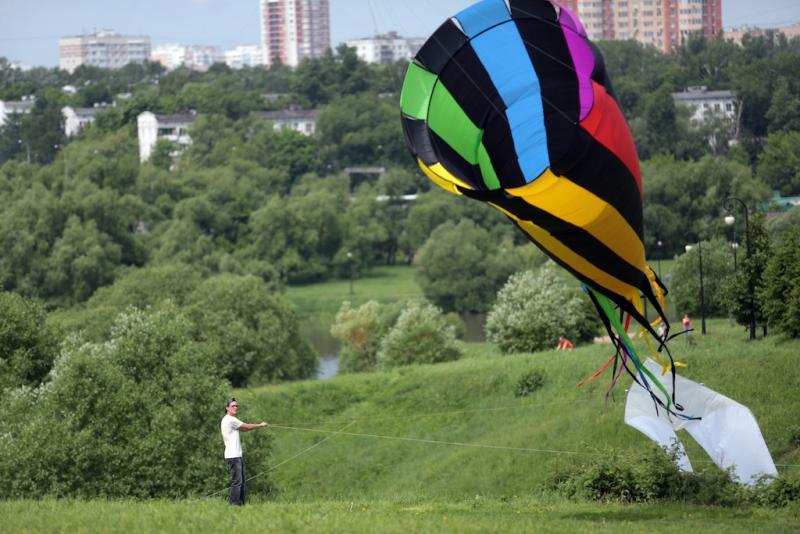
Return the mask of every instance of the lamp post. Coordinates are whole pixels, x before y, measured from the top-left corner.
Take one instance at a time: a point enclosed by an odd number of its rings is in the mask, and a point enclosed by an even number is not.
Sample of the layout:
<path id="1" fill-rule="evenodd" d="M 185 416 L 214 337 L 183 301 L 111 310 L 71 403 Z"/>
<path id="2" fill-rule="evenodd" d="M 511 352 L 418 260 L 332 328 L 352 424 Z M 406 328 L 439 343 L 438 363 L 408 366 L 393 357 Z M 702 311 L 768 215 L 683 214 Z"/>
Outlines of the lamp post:
<path id="1" fill-rule="evenodd" d="M 658 251 L 658 274 L 660 280 L 662 276 L 661 267 L 662 245 L 663 245 L 662 241 L 660 239 L 657 241 Z"/>
<path id="2" fill-rule="evenodd" d="M 700 239 L 698 239 L 697 247 L 698 245 L 699 265 L 700 296 L 701 329 L 701 334 L 706 335 L 705 307 L 704 300 L 704 279 L 703 274 L 702 249 Z M 686 253 L 691 251 L 693 247 L 690 243 L 685 246 Z"/>
<path id="3" fill-rule="evenodd" d="M 724 219 L 726 226 L 732 226 L 733 232 L 733 240 L 731 246 L 733 254 L 734 266 L 734 271 L 737 272 L 737 253 L 738 245 L 736 231 L 735 221 L 735 217 L 731 215 L 727 215 Z"/>
<path id="4" fill-rule="evenodd" d="M 748 209 L 744 201 L 736 197 L 729 197 L 726 201 L 726 208 L 729 212 L 734 210 L 734 202 L 738 202 L 741 206 L 744 213 L 745 221 L 745 231 L 746 257 L 749 261 L 752 252 L 750 243 L 749 224 L 749 214 Z M 749 316 L 749 336 L 751 340 L 756 339 L 755 328 L 755 317 L 754 286 L 751 272 L 747 272 L 748 282 Z M 735 221 L 732 215 L 725 218 L 726 224 L 734 224 Z M 728 217 L 730 217 L 731 222 L 728 223 Z"/>
<path id="5" fill-rule="evenodd" d="M 347 252 L 347 256 L 349 268 L 349 293 L 352 294 L 354 293 L 353 288 L 353 260 L 352 262 L 353 255 L 351 252 Z"/>
<path id="6" fill-rule="evenodd" d="M 30 148 L 29 143 L 26 142 L 25 144 L 27 155 L 27 163 L 30 164 L 31 162 L 30 152 Z M 23 140 L 19 138 L 18 143 L 21 146 L 23 144 Z"/>

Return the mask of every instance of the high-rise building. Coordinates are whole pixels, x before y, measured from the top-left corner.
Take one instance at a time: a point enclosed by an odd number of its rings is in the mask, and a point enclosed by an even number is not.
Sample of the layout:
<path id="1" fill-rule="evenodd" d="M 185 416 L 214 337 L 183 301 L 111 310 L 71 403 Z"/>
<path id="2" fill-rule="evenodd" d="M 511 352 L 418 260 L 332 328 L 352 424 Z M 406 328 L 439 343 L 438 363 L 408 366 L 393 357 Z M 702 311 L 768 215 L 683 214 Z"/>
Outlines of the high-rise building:
<path id="1" fill-rule="evenodd" d="M 59 40 L 59 67 L 71 73 L 79 66 L 84 64 L 109 69 L 121 68 L 129 63 L 143 63 L 149 59 L 151 48 L 151 42 L 149 37 L 141 36 L 124 36 L 109 30 L 102 30 L 93 34 L 83 35 L 63 38 Z"/>
<path id="2" fill-rule="evenodd" d="M 264 64 L 269 65 L 278 62 L 296 67 L 304 58 L 321 57 L 330 46 L 330 27 L 329 0 L 261 0 L 261 33 Z"/>
<path id="3" fill-rule="evenodd" d="M 652 45 L 665 52 L 669 52 L 680 46 L 690 34 L 701 34 L 708 40 L 713 40 L 722 30 L 722 0 L 559 0 L 562 4 L 574 11 L 580 18 L 591 40 L 623 40 L 632 39 L 646 45 Z"/>

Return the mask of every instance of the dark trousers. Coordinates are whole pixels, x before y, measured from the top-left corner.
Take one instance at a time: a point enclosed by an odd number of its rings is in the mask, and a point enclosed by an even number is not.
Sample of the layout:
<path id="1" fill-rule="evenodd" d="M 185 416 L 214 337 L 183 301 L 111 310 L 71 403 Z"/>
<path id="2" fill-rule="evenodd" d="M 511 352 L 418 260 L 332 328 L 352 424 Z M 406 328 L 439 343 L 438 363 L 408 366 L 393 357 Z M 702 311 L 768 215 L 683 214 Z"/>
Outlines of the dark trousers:
<path id="1" fill-rule="evenodd" d="M 245 470 L 243 460 L 240 456 L 239 458 L 226 459 L 231 475 L 231 485 L 229 495 L 229 503 L 233 505 L 245 505 Z"/>

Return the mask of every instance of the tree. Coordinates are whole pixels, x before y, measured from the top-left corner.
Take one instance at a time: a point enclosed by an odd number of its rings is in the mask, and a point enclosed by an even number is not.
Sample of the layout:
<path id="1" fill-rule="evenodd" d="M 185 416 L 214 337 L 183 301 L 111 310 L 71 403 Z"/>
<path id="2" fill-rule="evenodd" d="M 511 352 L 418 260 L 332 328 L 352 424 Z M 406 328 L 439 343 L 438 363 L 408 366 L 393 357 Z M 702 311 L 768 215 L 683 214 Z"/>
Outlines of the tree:
<path id="1" fill-rule="evenodd" d="M 48 383 L 36 390 L 24 389 L 8 396 L 0 406 L 0 419 L 8 423 L 0 437 L 0 475 L 5 483 L 0 488 L 1 498 L 40 498 L 44 496 L 71 498 L 179 498 L 210 493 L 220 486 L 220 432 L 213 424 L 197 425 L 198 421 L 220 420 L 222 414 L 221 403 L 227 394 L 225 384 L 215 376 L 211 350 L 193 340 L 191 324 L 174 306 L 148 312 L 131 311 L 118 317 L 109 342 L 92 344 L 73 337 L 66 343 Z M 268 434 L 249 438 L 248 461 L 260 472 L 267 473 L 270 447 Z M 268 476 L 255 481 L 261 491 L 271 489 Z"/>
<path id="2" fill-rule="evenodd" d="M 800 131 L 790 131 L 788 132 L 772 133 L 768 137 L 764 147 L 764 151 L 758 156 L 758 173 L 769 185 L 773 189 L 786 196 L 790 196 L 800 194 Z"/>
<path id="3" fill-rule="evenodd" d="M 731 278 L 724 284 L 720 293 L 729 314 L 733 316 L 738 323 L 744 325 L 750 325 L 751 309 L 755 316 L 755 324 L 762 324 L 765 336 L 767 332 L 767 318 L 764 299 L 765 273 L 771 254 L 771 242 L 765 228 L 765 215 L 761 212 L 757 212 L 749 218 L 749 235 L 746 241 L 748 249 L 743 260 L 739 262 L 739 269 L 735 276 Z"/>
<path id="4" fill-rule="evenodd" d="M 766 118 L 769 122 L 768 129 L 770 133 L 781 132 L 796 132 L 800 130 L 800 94 L 797 93 L 800 86 L 790 87 L 790 81 L 785 78 L 780 78 L 770 103 L 769 110 L 767 111 Z"/>
<path id="5" fill-rule="evenodd" d="M 47 323 L 47 314 L 41 304 L 12 293 L 0 292 L 0 346 L 0 390 L 22 386 L 36 387 L 43 381 L 50 370 L 58 350 L 59 336 L 55 329 Z"/>
<path id="6" fill-rule="evenodd" d="M 47 262 L 47 271 L 45 277 L 49 295 L 63 297 L 72 302 L 81 302 L 89 298 L 96 289 L 111 282 L 114 276 L 114 271 L 120 260 L 121 254 L 120 247 L 105 234 L 99 231 L 94 221 L 82 222 L 78 217 L 73 215 L 68 220 L 61 237 L 55 241 L 52 252 Z"/>
<path id="7" fill-rule="evenodd" d="M 702 247 L 702 254 L 704 309 L 706 316 L 724 316 L 726 309 L 722 295 L 722 289 L 726 282 L 726 278 L 733 274 L 733 260 L 730 245 L 725 239 L 715 238 L 711 240 L 703 240 L 699 247 L 694 243 L 690 251 L 678 257 L 673 268 L 672 279 L 669 286 L 675 309 L 679 314 L 688 313 L 692 315 L 700 314 L 700 278 L 699 261 L 700 247 Z"/>
<path id="8" fill-rule="evenodd" d="M 342 236 L 341 223 L 341 213 L 345 204 L 344 198 L 324 189 L 319 188 L 308 191 L 302 190 L 287 197 L 272 196 L 263 206 L 252 214 L 248 226 L 247 247 L 242 257 L 265 261 L 275 266 L 283 278 L 293 282 L 305 283 L 326 278 L 330 273 L 334 256 L 340 249 Z"/>
<path id="9" fill-rule="evenodd" d="M 497 344 L 503 353 L 540 351 L 554 348 L 560 335 L 575 341 L 586 341 L 597 333 L 599 322 L 589 299 L 577 287 L 567 285 L 562 279 L 555 264 L 549 262 L 536 271 L 525 271 L 513 274 L 499 292 L 495 303 L 487 316 L 486 326 L 487 340 Z"/>
<path id="10" fill-rule="evenodd" d="M 321 155 L 325 163 L 331 164 L 335 170 L 349 165 L 386 164 L 394 163 L 399 166 L 411 166 L 413 162 L 404 143 L 400 122 L 397 118 L 397 103 L 368 93 L 355 95 L 348 95 L 334 101 L 323 109 L 318 116 L 317 125 Z"/>
<path id="11" fill-rule="evenodd" d="M 62 95 L 55 88 L 39 92 L 31 112 L 23 117 L 21 121 L 21 139 L 30 150 L 32 161 L 43 164 L 50 163 L 54 158 L 59 148 L 63 147 L 65 140 L 63 115 L 61 110 L 64 103 Z"/>
<path id="12" fill-rule="evenodd" d="M 231 382 L 234 387 L 308 378 L 316 372 L 318 357 L 308 342 L 301 338 L 299 331 L 299 322 L 295 311 L 279 295 L 273 294 L 263 280 L 250 276 L 239 276 L 224 274 L 207 279 L 187 298 L 187 314 L 194 324 L 194 335 L 205 342 L 216 356 L 218 367 Z"/>
<path id="13" fill-rule="evenodd" d="M 445 310 L 463 313 L 484 313 L 494 300 L 497 291 L 514 271 L 515 267 L 510 244 L 499 243 L 489 238 L 489 233 L 469 220 L 463 220 L 457 224 L 448 222 L 436 228 L 418 254 L 416 277 L 426 298 Z"/>
<path id="14" fill-rule="evenodd" d="M 410 301 L 400 314 L 395 324 L 381 342 L 377 357 L 378 365 L 384 368 L 423 363 L 436 363 L 460 359 L 463 354 L 463 346 L 456 338 L 455 328 L 447 320 L 441 310 L 428 302 L 420 301 Z"/>
<path id="15" fill-rule="evenodd" d="M 800 339 L 800 227 L 795 226 L 783 234 L 781 241 L 775 248 L 764 273 L 764 283 L 761 297 L 765 314 L 770 324 L 791 337 Z"/>

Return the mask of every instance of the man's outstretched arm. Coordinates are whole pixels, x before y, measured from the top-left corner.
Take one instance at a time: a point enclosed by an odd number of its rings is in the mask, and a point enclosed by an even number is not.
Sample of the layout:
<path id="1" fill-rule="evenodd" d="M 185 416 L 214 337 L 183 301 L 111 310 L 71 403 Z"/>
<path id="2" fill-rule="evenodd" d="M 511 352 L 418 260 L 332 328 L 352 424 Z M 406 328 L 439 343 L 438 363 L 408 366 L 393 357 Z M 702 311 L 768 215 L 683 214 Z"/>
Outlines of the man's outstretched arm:
<path id="1" fill-rule="evenodd" d="M 242 423 L 237 430 L 241 431 L 246 432 L 260 428 L 265 428 L 269 426 L 266 422 L 262 422 L 258 424 Z"/>

